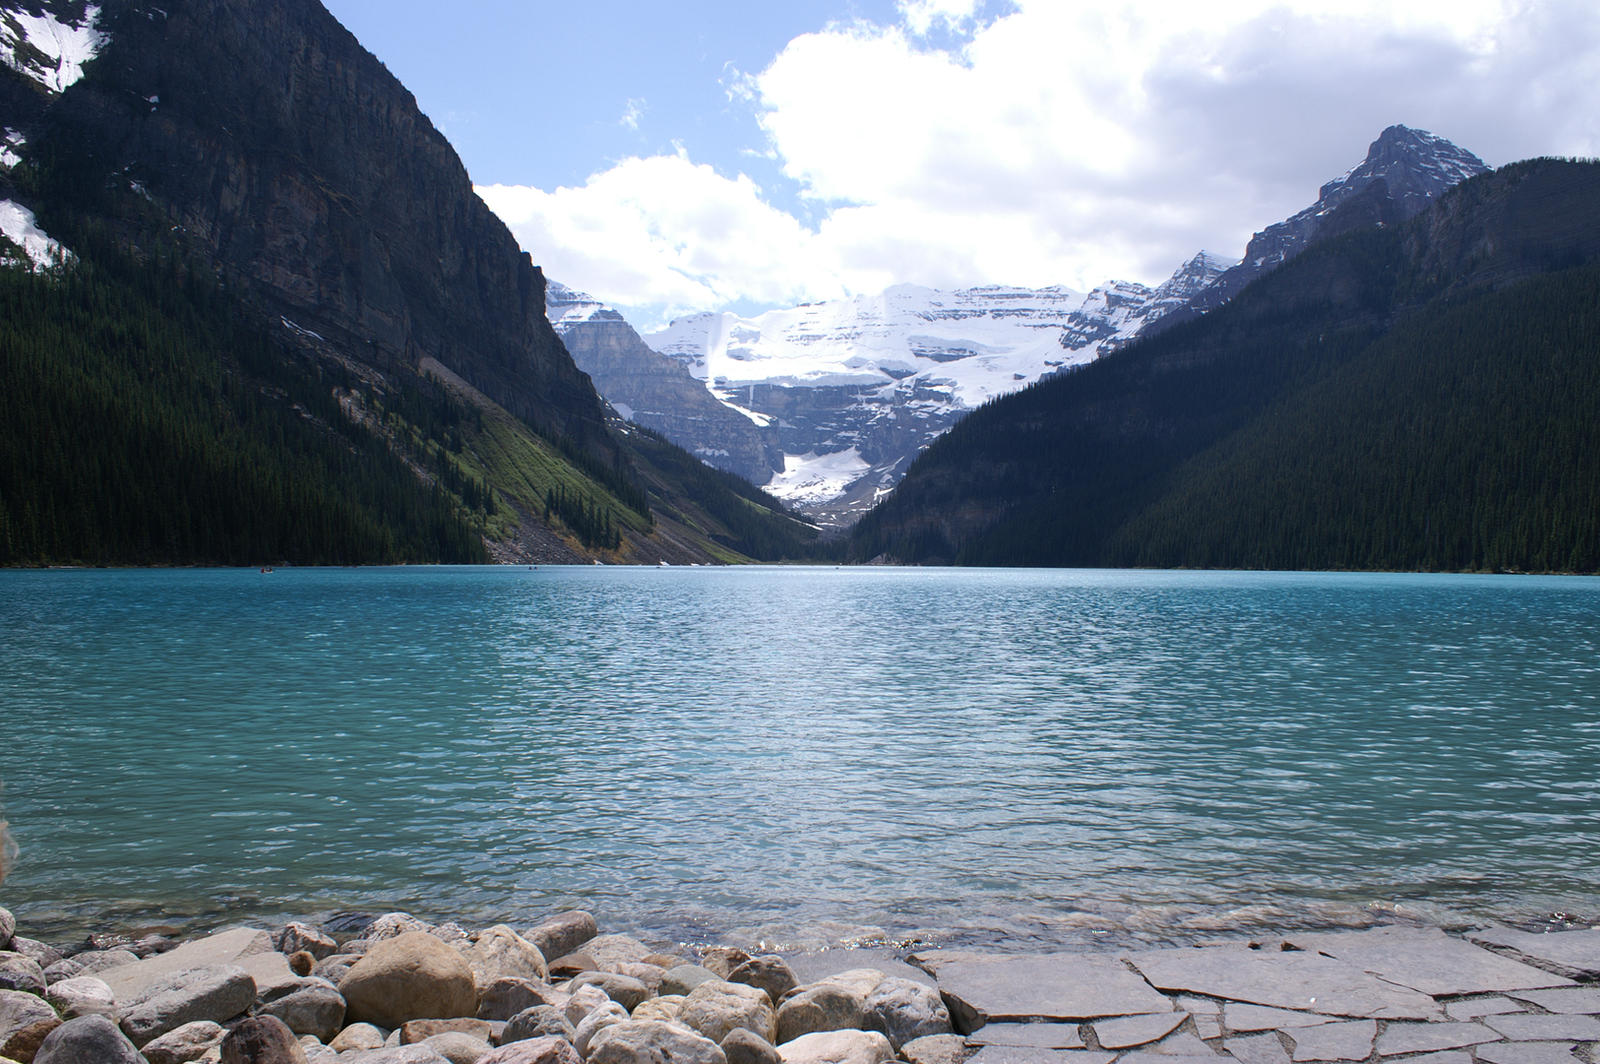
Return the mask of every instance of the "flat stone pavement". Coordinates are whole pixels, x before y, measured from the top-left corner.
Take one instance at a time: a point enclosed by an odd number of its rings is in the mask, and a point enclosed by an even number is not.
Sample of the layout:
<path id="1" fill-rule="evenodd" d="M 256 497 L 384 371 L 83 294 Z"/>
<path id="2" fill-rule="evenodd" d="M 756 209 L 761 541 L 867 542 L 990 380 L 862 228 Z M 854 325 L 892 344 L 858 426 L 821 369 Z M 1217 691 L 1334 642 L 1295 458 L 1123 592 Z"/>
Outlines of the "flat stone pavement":
<path id="1" fill-rule="evenodd" d="M 912 955 L 908 960 L 935 978 L 963 1041 L 950 1040 L 916 1064 L 1210 1064 L 1220 1061 L 1270 1064 L 1600 1064 L 1600 929 L 1542 934 L 1495 929 L 1460 937 L 1433 929 L 1388 927 L 1365 931 L 1292 935 L 1281 939 L 1112 954 L 1064 953 L 1020 955 L 937 949 Z"/>

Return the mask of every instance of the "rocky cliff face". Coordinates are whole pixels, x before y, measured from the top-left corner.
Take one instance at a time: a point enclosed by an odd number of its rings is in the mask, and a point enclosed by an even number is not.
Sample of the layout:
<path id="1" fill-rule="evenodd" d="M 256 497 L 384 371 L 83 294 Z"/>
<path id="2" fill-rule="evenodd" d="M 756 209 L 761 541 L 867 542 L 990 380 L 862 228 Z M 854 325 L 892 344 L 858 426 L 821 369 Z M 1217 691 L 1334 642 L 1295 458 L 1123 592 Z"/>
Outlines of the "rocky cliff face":
<path id="1" fill-rule="evenodd" d="M 1488 171 L 1479 157 L 1432 133 L 1397 125 L 1386 128 L 1370 146 L 1363 161 L 1343 176 L 1322 185 L 1316 202 L 1285 220 L 1256 233 L 1248 243 L 1243 260 L 1193 298 L 1185 312 L 1166 316 L 1158 326 L 1152 318 L 1152 332 L 1220 306 L 1257 278 L 1300 253 L 1313 242 L 1377 224 L 1393 225 L 1415 216 L 1443 192 L 1467 178 Z"/>
<path id="2" fill-rule="evenodd" d="M 547 285 L 546 304 L 549 319 L 579 367 L 591 377 L 596 388 L 623 417 L 662 433 L 716 468 L 732 472 L 757 485 L 767 483 L 785 464 L 769 423 L 739 411 L 719 401 L 681 363 L 650 349 L 619 313 L 584 294 L 552 281 Z"/>
<path id="3" fill-rule="evenodd" d="M 602 404 L 544 317 L 545 278 L 477 196 L 459 159 L 397 80 L 314 0 L 132 0 L 101 11 L 95 29 L 105 38 L 81 81 L 49 103 L 28 136 L 31 151 L 62 182 L 53 189 L 90 215 L 110 197 L 141 196 L 187 248 L 210 257 L 220 272 L 270 311 L 379 367 L 409 366 L 432 357 L 536 427 L 609 454 Z M 126 210 L 103 212 L 116 226 Z"/>

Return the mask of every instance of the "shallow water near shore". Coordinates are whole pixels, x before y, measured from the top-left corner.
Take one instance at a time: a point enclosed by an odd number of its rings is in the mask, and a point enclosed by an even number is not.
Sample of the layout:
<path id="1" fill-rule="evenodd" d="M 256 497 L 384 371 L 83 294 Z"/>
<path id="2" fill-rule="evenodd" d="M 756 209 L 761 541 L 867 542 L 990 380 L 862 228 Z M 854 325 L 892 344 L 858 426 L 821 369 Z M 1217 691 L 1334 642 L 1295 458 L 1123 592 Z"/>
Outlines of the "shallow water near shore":
<path id="1" fill-rule="evenodd" d="M 216 924 L 367 908 L 479 923 L 526 922 L 563 905 L 591 908 L 604 926 L 677 941 L 738 940 L 809 949 L 846 942 L 1120 943 L 1196 939 L 1230 930 L 1403 921 L 1545 923 L 1561 913 L 1600 918 L 1600 579 L 1569 578 L 989 570 L 539 568 L 0 572 L 0 739 L 4 810 L 24 852 L 0 899 L 39 934 L 157 923 Z"/>

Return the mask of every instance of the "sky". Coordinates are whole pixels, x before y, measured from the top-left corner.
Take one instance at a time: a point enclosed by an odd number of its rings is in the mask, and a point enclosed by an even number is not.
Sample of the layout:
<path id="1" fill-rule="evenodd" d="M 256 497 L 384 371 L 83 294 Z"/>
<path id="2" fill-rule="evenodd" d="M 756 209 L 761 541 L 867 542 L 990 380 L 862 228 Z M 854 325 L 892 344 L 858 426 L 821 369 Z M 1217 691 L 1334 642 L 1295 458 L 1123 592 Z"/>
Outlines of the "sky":
<path id="1" fill-rule="evenodd" d="M 584 4 L 521 0 L 323 0 L 334 15 L 388 66 L 457 149 L 481 194 L 550 277 L 613 304 L 643 331 L 697 310 L 746 312 L 879 291 L 900 282 L 947 288 L 992 284 L 1089 289 L 1111 278 L 1157 284 L 1199 249 L 1238 259 L 1250 234 L 1314 201 L 1320 185 L 1359 163 L 1378 132 L 1395 123 L 1433 131 L 1480 155 L 1491 167 L 1535 155 L 1600 156 L 1600 19 L 1591 0 L 952 0 L 590 0 Z"/>

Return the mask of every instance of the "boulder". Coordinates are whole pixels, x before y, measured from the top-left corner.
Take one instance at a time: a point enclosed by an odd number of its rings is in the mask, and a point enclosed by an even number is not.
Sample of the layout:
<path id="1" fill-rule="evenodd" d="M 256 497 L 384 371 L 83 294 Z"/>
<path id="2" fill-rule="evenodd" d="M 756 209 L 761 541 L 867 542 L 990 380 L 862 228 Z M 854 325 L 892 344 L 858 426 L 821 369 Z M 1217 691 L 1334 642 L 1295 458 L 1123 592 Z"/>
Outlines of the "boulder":
<path id="1" fill-rule="evenodd" d="M 0 989 L 20 991 L 42 996 L 45 992 L 46 980 L 43 968 L 31 958 L 23 954 L 12 952 L 0 952 Z"/>
<path id="2" fill-rule="evenodd" d="M 709 969 L 696 965 L 679 965 L 666 971 L 657 992 L 661 995 L 686 995 L 702 983 L 721 978 Z"/>
<path id="3" fill-rule="evenodd" d="M 560 1037 L 572 1043 L 576 1038 L 576 1028 L 561 1010 L 549 1005 L 535 1005 L 518 1013 L 507 1022 L 501 1036 L 502 1043 L 549 1036 Z"/>
<path id="4" fill-rule="evenodd" d="M 399 1045 L 420 1044 L 437 1035 L 448 1033 L 464 1033 L 487 1042 L 491 1039 L 492 1027 L 489 1022 L 469 1017 L 450 1019 L 425 1019 L 409 1021 L 399 1029 Z"/>
<path id="5" fill-rule="evenodd" d="M 424 1040 L 421 1044 L 437 1053 L 453 1064 L 477 1064 L 491 1049 L 490 1042 L 463 1032 L 452 1031 L 434 1035 Z"/>
<path id="6" fill-rule="evenodd" d="M 345 999 L 336 988 L 322 980 L 306 979 L 300 985 L 284 989 L 258 1005 L 257 1014 L 277 1017 L 298 1036 L 312 1035 L 325 1044 L 330 1041 L 343 1029 L 347 1007 Z"/>
<path id="7" fill-rule="evenodd" d="M 598 986 L 586 986 L 572 992 L 563 1010 L 569 1020 L 576 1025 L 581 1024 L 586 1017 L 595 1010 L 613 1002 Z"/>
<path id="8" fill-rule="evenodd" d="M 596 966 L 602 970 L 615 970 L 615 966 L 622 963 L 639 962 L 656 952 L 637 939 L 621 934 L 597 936 L 584 944 L 583 951 L 595 960 Z"/>
<path id="9" fill-rule="evenodd" d="M 472 969 L 459 952 L 425 932 L 408 932 L 379 943 L 344 975 L 337 988 L 347 1001 L 347 1018 L 352 1022 L 369 1022 L 393 1029 L 411 1019 L 473 1016 L 477 1007 L 477 991 Z"/>
<path id="10" fill-rule="evenodd" d="M 342 980 L 344 976 L 361 958 L 363 954 L 347 953 L 339 953 L 326 958 L 314 966 L 310 974 L 314 977 L 325 979 L 337 986 Z"/>
<path id="11" fill-rule="evenodd" d="M 580 951 L 562 956 L 548 962 L 549 979 L 554 980 L 568 979 L 586 971 L 599 970 L 599 966 L 594 957 L 580 950 Z"/>
<path id="12" fill-rule="evenodd" d="M 428 933 L 433 930 L 433 926 L 407 913 L 401 912 L 392 912 L 376 917 L 362 934 L 363 938 L 374 944 L 410 933 Z"/>
<path id="13" fill-rule="evenodd" d="M 21 991 L 0 990 L 0 1056 L 24 1062 L 30 1061 L 40 1045 L 62 1022 L 56 1011 L 39 996 Z"/>
<path id="14" fill-rule="evenodd" d="M 234 965 L 213 965 L 176 972 L 146 986 L 122 1005 L 121 1027 L 137 1047 L 191 1022 L 206 1020 L 223 1023 L 248 1011 L 256 1002 L 256 986 L 247 972 Z"/>
<path id="15" fill-rule="evenodd" d="M 720 1046 L 727 1060 L 727 1064 L 781 1064 L 781 1057 L 775 1046 L 745 1028 L 736 1028 L 723 1039 Z"/>
<path id="16" fill-rule="evenodd" d="M 149 1064 L 186 1064 L 198 1060 L 214 1047 L 219 1047 L 227 1032 L 221 1025 L 210 1021 L 197 1021 L 171 1031 L 147 1043 L 141 1051 Z"/>
<path id="17" fill-rule="evenodd" d="M 810 1033 L 778 1046 L 778 1051 L 784 1064 L 887 1064 L 895 1059 L 895 1052 L 887 1038 L 880 1033 L 855 1030 L 837 1030 Z"/>
<path id="18" fill-rule="evenodd" d="M 897 1052 L 907 1043 L 923 1037 L 953 1034 L 953 1028 L 950 1016 L 938 990 L 925 984 L 905 979 L 887 977 L 882 979 L 866 999 L 864 1029 L 884 1033 Z"/>
<path id="19" fill-rule="evenodd" d="M 631 1019 L 625 1009 L 615 1002 L 609 1002 L 590 1012 L 576 1028 L 573 1044 L 580 1056 L 587 1059 L 592 1041 L 599 1033 L 610 1026 L 627 1021 Z"/>
<path id="20" fill-rule="evenodd" d="M 564 1011 L 572 996 L 564 991 L 557 990 L 545 982 L 504 976 L 493 981 L 481 991 L 477 1014 L 478 1018 L 489 1020 L 507 1020 L 528 1009 L 538 1006 L 548 1006 Z"/>
<path id="21" fill-rule="evenodd" d="M 688 1002 L 688 997 L 680 995 L 668 995 L 670 996 L 652 998 L 645 1001 L 632 1011 L 632 1018 L 636 1020 L 657 1020 L 673 1022 L 681 1022 L 682 1013 Z"/>
<path id="22" fill-rule="evenodd" d="M 580 1058 L 572 1045 L 563 1039 L 554 1037 L 543 1037 L 502 1044 L 499 1048 L 493 1049 L 478 1059 L 478 1064 L 581 1064 Z"/>
<path id="23" fill-rule="evenodd" d="M 227 965 L 240 965 L 244 958 L 272 952 L 270 935 L 265 930 L 243 927 L 223 931 L 184 944 L 168 952 L 145 959 L 104 968 L 86 964 L 80 974 L 96 974 L 110 986 L 118 1001 L 127 1002 L 139 997 L 146 989 L 184 971 Z"/>
<path id="24" fill-rule="evenodd" d="M 785 994 L 796 987 L 797 979 L 788 964 L 780 957 L 773 955 L 765 955 L 751 958 L 734 968 L 727 977 L 727 982 L 749 984 L 765 991 L 775 1007 L 780 1002 Z"/>
<path id="25" fill-rule="evenodd" d="M 351 1051 L 377 1049 L 384 1047 L 387 1034 L 382 1029 L 367 1023 L 357 1023 L 346 1027 L 334 1038 L 328 1042 L 329 1047 L 340 1053 Z"/>
<path id="26" fill-rule="evenodd" d="M 766 992 L 752 986 L 721 981 L 712 981 L 699 984 L 687 997 L 687 1002 L 680 1017 L 681 1022 L 718 1043 L 733 1029 L 742 1026 L 770 1042 L 774 1037 L 774 1013 Z"/>
<path id="27" fill-rule="evenodd" d="M 18 935 L 14 935 L 9 945 L 9 951 L 25 954 L 45 969 L 63 959 L 62 954 L 44 943 Z"/>
<path id="28" fill-rule="evenodd" d="M 860 1029 L 866 1020 L 866 994 L 855 987 L 829 979 L 802 989 L 787 999 L 778 1009 L 775 1018 L 777 1040 L 780 1045 L 812 1033 L 836 1030 Z"/>
<path id="29" fill-rule="evenodd" d="M 588 1064 L 727 1064 L 726 1056 L 716 1043 L 675 1024 L 659 1021 L 630 1021 L 611 1026 L 599 1034 L 589 1046 Z"/>
<path id="30" fill-rule="evenodd" d="M 57 968 L 67 964 L 73 966 L 73 975 L 89 975 L 140 962 L 141 958 L 131 950 L 123 949 L 110 949 L 106 950 L 84 952 L 65 959 L 52 967 Z"/>
<path id="31" fill-rule="evenodd" d="M 290 955 L 303 951 L 320 960 L 332 955 L 338 951 L 337 944 L 332 937 L 307 924 L 292 921 L 282 929 L 273 939 L 274 948 L 281 954 Z"/>
<path id="32" fill-rule="evenodd" d="M 430 1047 L 422 1044 L 405 1046 L 387 1046 L 377 1049 L 342 1053 L 338 1059 L 338 1064 L 450 1064 L 449 1060 Z"/>
<path id="33" fill-rule="evenodd" d="M 598 930 L 594 917 L 585 911 L 574 910 L 551 917 L 528 931 L 524 937 L 536 946 L 545 958 L 561 957 L 575 952 L 586 943 L 597 936 Z"/>
<path id="34" fill-rule="evenodd" d="M 610 998 L 631 1011 L 652 995 L 648 987 L 638 979 L 610 971 L 595 971 L 582 974 L 572 979 L 569 990 L 576 991 L 585 986 L 596 986 Z"/>
<path id="35" fill-rule="evenodd" d="M 644 984 L 652 997 L 660 993 L 667 969 L 649 962 L 624 962 L 616 965 L 615 970 L 617 974 L 635 979 Z"/>
<path id="36" fill-rule="evenodd" d="M 708 947 L 701 952 L 701 965 L 714 973 L 720 978 L 726 980 L 731 973 L 741 965 L 750 960 L 750 955 L 741 949 L 730 947 Z"/>
<path id="37" fill-rule="evenodd" d="M 282 1021 L 270 1016 L 257 1016 L 244 1021 L 228 1032 L 221 1044 L 221 1064 L 307 1064 L 305 1051 L 294 1035 Z"/>
<path id="38" fill-rule="evenodd" d="M 549 976 L 545 958 L 539 949 L 506 925 L 497 925 L 480 933 L 474 941 L 459 940 L 455 946 L 467 960 L 480 990 L 485 989 L 497 979 L 510 977 L 543 981 Z"/>
<path id="39" fill-rule="evenodd" d="M 34 1064 L 145 1064 L 145 1059 L 110 1019 L 98 1014 L 73 1019 L 53 1029 L 30 1056 Z M 17 1060 L 29 1061 L 30 1055 L 20 1055 Z"/>
<path id="40" fill-rule="evenodd" d="M 968 1046 L 964 1037 L 956 1034 L 926 1036 L 912 1041 L 900 1047 L 900 1056 L 910 1064 L 963 1064 L 976 1051 Z"/>
<path id="41" fill-rule="evenodd" d="M 117 1011 L 116 1003 L 110 987 L 102 980 L 92 976 L 84 976 L 64 980 L 51 984 L 45 992 L 45 999 L 65 1020 L 87 1015 L 103 1015 L 115 1018 Z"/>

